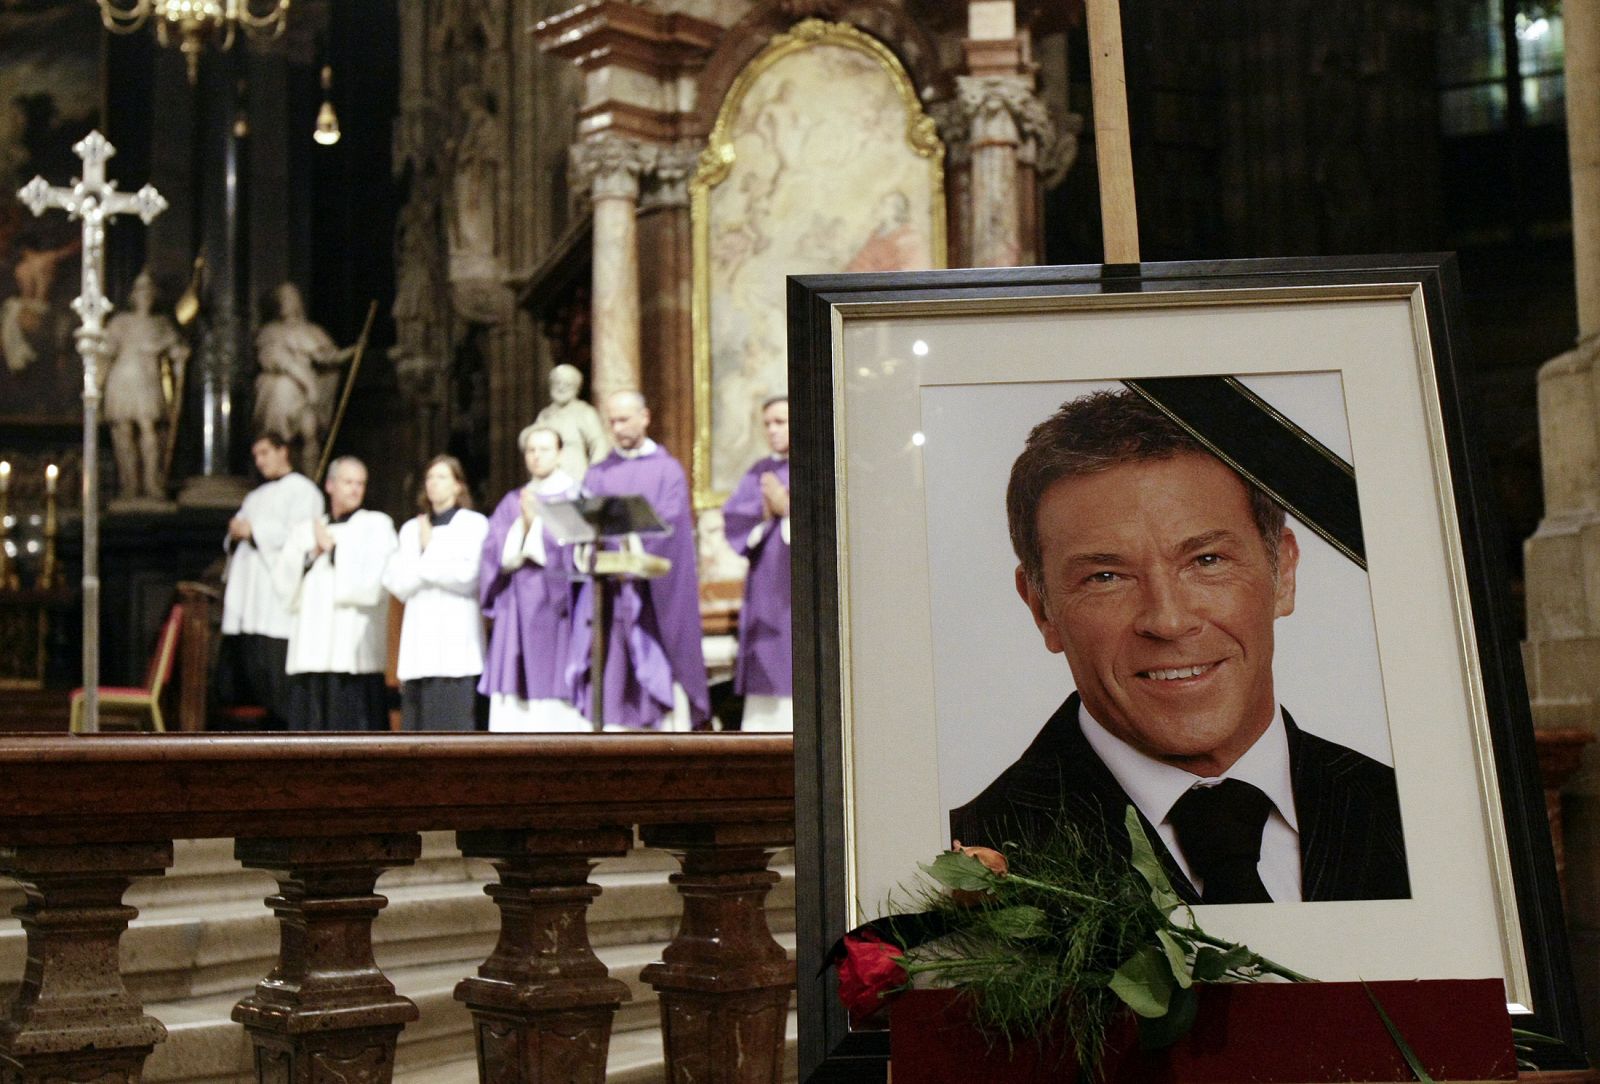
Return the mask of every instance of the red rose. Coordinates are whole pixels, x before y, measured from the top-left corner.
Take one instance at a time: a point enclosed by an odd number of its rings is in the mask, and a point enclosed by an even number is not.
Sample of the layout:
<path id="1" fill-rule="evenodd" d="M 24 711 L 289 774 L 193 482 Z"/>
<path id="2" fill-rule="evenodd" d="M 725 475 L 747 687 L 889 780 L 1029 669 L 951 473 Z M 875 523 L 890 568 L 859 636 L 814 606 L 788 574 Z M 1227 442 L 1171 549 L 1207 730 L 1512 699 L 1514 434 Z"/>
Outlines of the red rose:
<path id="1" fill-rule="evenodd" d="M 840 999 L 846 1007 L 852 1024 L 859 1025 L 882 1008 L 885 995 L 906 983 L 908 977 L 901 964 L 903 953 L 901 949 L 868 930 L 844 937 L 844 959 L 838 963 L 838 987 Z"/>

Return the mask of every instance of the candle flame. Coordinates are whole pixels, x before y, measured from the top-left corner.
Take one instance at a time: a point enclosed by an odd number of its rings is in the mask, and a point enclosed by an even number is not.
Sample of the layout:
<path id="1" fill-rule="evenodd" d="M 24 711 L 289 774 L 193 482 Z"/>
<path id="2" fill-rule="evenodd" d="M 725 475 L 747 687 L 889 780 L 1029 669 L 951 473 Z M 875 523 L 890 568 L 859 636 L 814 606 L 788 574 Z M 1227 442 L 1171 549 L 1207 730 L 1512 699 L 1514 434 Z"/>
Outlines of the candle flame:
<path id="1" fill-rule="evenodd" d="M 57 465 L 53 464 L 48 464 L 46 470 L 46 476 L 48 480 L 54 480 L 58 477 L 59 469 Z"/>

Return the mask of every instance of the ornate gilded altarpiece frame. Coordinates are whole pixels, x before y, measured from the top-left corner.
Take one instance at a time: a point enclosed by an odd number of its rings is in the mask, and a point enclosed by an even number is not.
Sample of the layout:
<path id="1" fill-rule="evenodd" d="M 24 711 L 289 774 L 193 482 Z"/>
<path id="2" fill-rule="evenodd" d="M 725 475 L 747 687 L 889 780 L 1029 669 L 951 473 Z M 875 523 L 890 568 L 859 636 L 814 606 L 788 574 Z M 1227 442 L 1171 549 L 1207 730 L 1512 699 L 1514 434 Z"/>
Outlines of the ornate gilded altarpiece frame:
<path id="1" fill-rule="evenodd" d="M 720 505 L 749 464 L 767 453 L 759 418 L 761 401 L 786 390 L 785 275 L 943 268 L 946 262 L 944 147 L 904 65 L 882 41 L 848 24 L 807 19 L 775 37 L 741 70 L 726 93 L 690 187 L 693 237 L 693 346 L 695 422 L 692 474 L 697 508 Z"/>
<path id="2" fill-rule="evenodd" d="M 1459 293 L 1453 257 L 1422 255 L 796 277 L 788 282 L 793 486 L 797 928 L 801 1080 L 883 1080 L 888 1032 L 850 1028 L 823 956 L 846 929 L 907 904 L 895 891 L 950 840 L 948 814 L 1017 757 L 1072 685 L 1072 672 L 1042 645 L 1031 615 L 1017 598 L 1004 501 L 1007 475 L 1029 428 L 1094 382 L 1126 387 L 1226 379 L 1246 385 L 1349 466 L 1361 565 L 1331 554 L 1312 570 L 1310 531 L 1301 530 L 1295 605 L 1275 623 L 1274 695 L 1307 729 L 1354 748 L 1368 721 L 1378 726 L 1371 755 L 1394 767 L 1410 896 L 1199 907 L 1202 926 L 1323 980 L 1503 978 L 1514 1023 L 1559 1040 L 1533 1054 L 1544 1069 L 1586 1065 L 1521 658 L 1510 619 L 1499 531 L 1472 438 L 1473 412 L 1462 372 Z M 1278 490 L 1292 519 L 1338 485 Z M 1336 654 L 1370 635 L 1368 661 Z M 1370 707 L 1356 693 L 1369 677 L 1377 682 Z M 1359 604 L 1352 617 L 1313 598 Z M 1317 683 L 1330 687 L 1321 707 L 1311 707 Z"/>

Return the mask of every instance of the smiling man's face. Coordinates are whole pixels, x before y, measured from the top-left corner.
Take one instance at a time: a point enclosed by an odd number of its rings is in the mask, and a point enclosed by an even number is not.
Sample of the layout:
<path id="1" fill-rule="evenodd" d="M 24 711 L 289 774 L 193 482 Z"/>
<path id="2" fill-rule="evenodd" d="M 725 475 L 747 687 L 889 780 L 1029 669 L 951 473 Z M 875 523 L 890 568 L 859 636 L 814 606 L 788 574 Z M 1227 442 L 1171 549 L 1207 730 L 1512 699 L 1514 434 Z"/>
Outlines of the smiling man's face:
<path id="1" fill-rule="evenodd" d="M 1200 775 L 1219 775 L 1250 747 L 1269 725 L 1275 709 L 1272 670 L 1275 619 L 1293 612 L 1298 546 L 1291 531 L 1281 532 L 1277 569 L 1253 519 L 1246 484 L 1223 463 L 1204 453 L 1182 453 L 1167 458 L 1139 461 L 1059 480 L 1046 491 L 1037 513 L 1044 586 L 1041 598 L 1018 569 L 1017 586 L 1050 650 L 1065 654 L 1086 710 L 1111 732 L 1146 753 Z"/>

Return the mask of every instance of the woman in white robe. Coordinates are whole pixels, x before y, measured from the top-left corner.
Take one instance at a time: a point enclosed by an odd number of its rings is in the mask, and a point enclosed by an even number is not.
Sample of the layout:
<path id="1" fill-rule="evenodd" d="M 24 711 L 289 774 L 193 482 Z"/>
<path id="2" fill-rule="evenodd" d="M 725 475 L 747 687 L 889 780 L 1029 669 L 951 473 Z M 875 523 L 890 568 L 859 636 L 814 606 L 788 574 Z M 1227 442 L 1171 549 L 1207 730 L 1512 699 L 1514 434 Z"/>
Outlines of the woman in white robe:
<path id="1" fill-rule="evenodd" d="M 398 546 L 383 575 L 383 587 L 405 604 L 396 669 L 401 686 L 403 728 L 409 731 L 474 730 L 478 715 L 476 686 L 484 663 L 484 629 L 477 602 L 479 559 L 488 529 L 488 519 L 474 510 L 461 464 L 454 456 L 440 455 L 432 459 L 425 470 L 420 514 L 401 526 Z"/>

